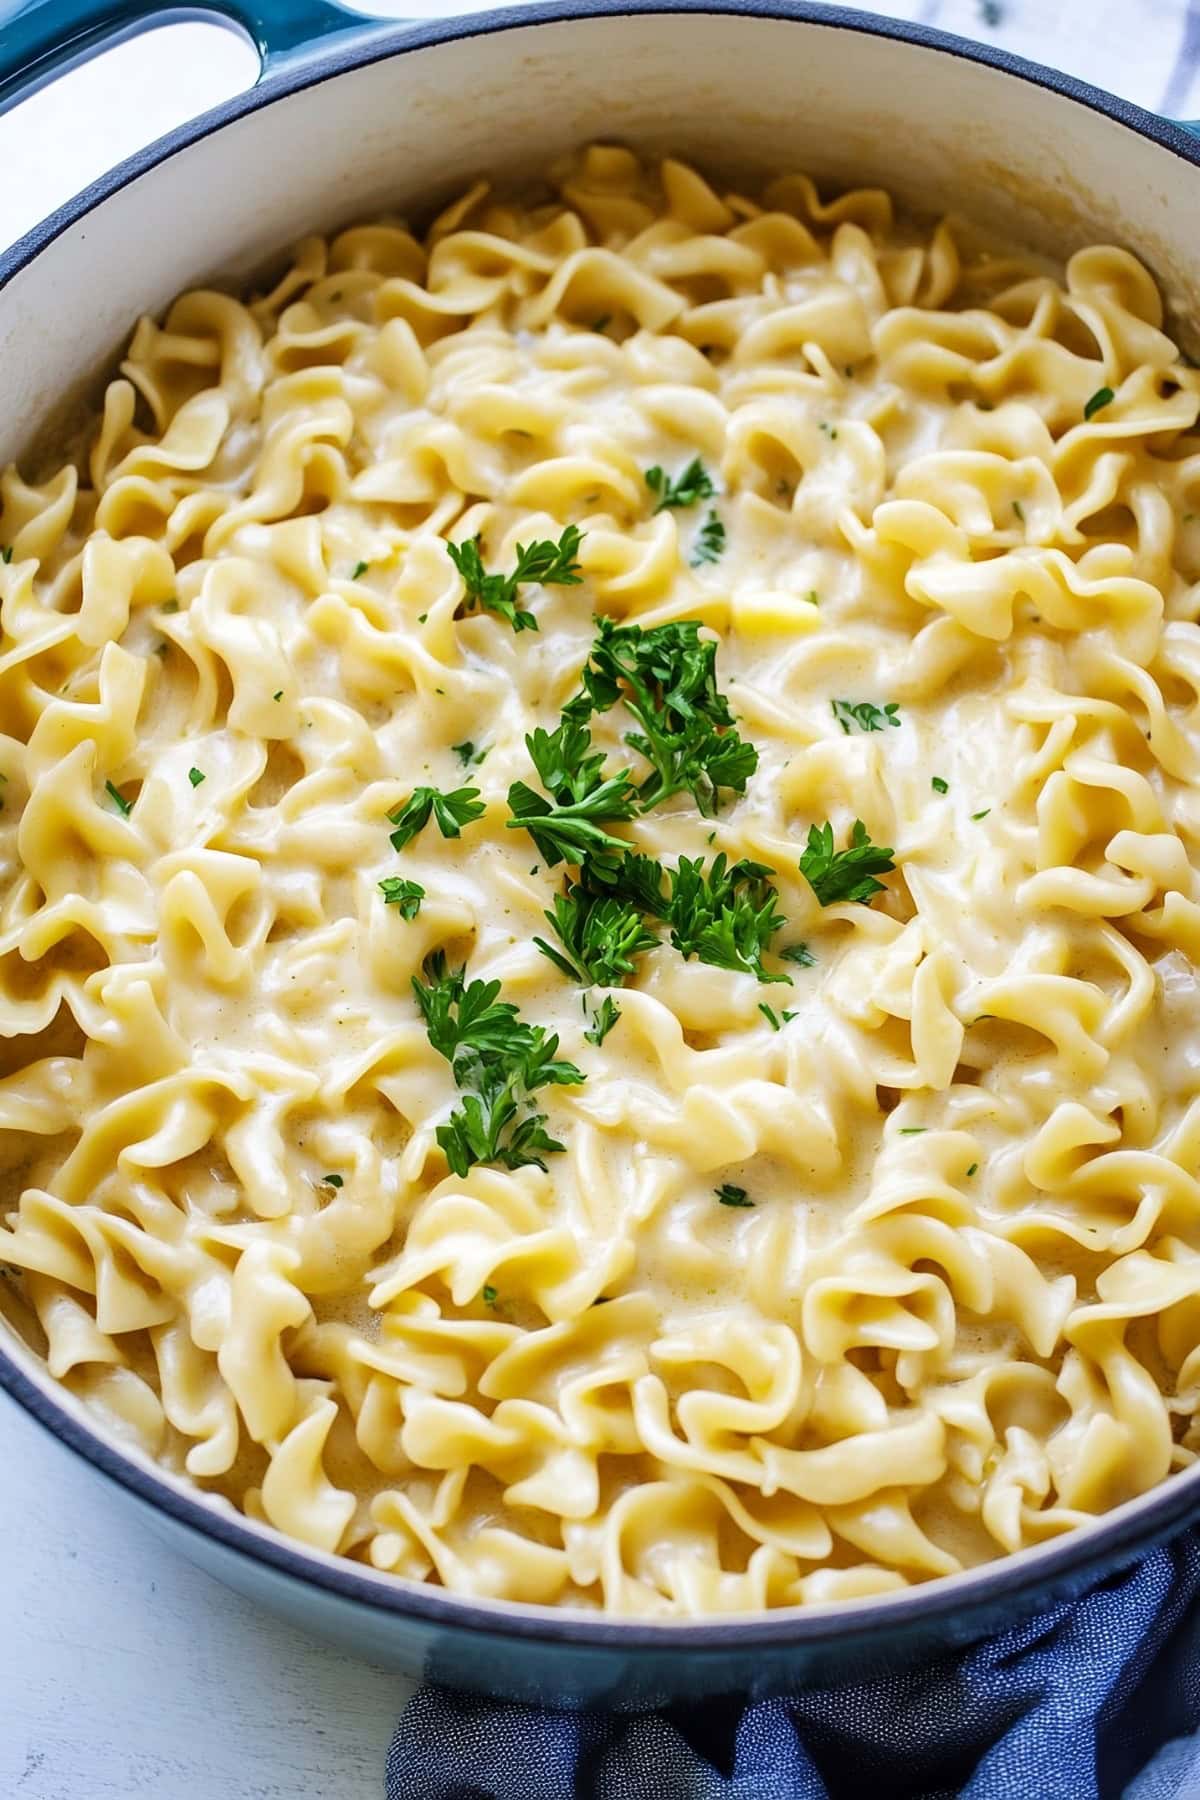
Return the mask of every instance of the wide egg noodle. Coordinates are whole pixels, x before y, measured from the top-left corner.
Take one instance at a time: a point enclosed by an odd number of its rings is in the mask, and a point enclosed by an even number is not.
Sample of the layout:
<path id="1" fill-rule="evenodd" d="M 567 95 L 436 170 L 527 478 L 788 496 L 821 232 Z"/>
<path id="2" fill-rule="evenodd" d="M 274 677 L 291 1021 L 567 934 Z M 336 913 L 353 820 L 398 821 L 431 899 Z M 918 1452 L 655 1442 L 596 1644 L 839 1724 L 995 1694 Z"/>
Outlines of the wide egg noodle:
<path id="1" fill-rule="evenodd" d="M 824 200 L 804 176 L 784 175 L 756 199 L 714 188 L 695 170 L 597 146 L 555 171 L 553 200 L 518 204 L 477 185 L 421 238 L 391 219 L 304 241 L 275 287 L 246 301 L 199 290 L 138 326 L 77 467 L 0 477 L 0 1257 L 9 1319 L 110 1433 L 302 1542 L 464 1593 L 654 1616 L 740 1611 L 883 1593 L 1046 1541 L 1165 1479 L 1200 1450 L 1200 782 L 1200 381 L 1167 334 L 1154 282 L 1125 250 L 1096 246 L 1057 272 L 958 225 L 899 222 L 879 189 Z M 590 651 L 596 614 L 645 626 L 695 619 L 718 638 L 718 680 L 760 761 L 745 794 L 704 819 L 685 793 L 620 829 L 648 856 L 745 856 L 774 869 L 787 942 L 810 948 L 784 988 L 658 948 L 644 956 L 600 1045 L 585 1037 L 594 1004 L 534 946 L 560 877 L 508 823 L 507 788 L 531 776 L 525 733 L 555 726 Z M 440 949 L 552 1032 L 587 1080 L 538 1095 L 562 1152 L 536 1167 L 450 1170 L 434 1133 L 461 1097 L 416 1008 L 411 981 Z M 537 632 L 470 610 L 445 544 L 481 534 L 489 569 L 577 524 L 582 585 L 524 589 Z M 822 907 L 797 866 L 809 826 L 828 820 L 896 850 L 884 895 Z M 471 780 L 486 810 L 455 839 L 427 827 L 396 857 L 386 817 L 422 783 L 447 791 Z M 698 506 L 654 509 L 647 469 L 675 476 L 699 456 L 716 491 Z M 843 730 L 832 701 L 895 703 L 896 726 Z M 385 904 L 378 882 L 400 872 L 426 890 L 414 919 Z M 621 707 L 592 721 L 609 761 L 630 759 Z M 697 557 L 710 512 L 725 529 L 715 560 Z"/>

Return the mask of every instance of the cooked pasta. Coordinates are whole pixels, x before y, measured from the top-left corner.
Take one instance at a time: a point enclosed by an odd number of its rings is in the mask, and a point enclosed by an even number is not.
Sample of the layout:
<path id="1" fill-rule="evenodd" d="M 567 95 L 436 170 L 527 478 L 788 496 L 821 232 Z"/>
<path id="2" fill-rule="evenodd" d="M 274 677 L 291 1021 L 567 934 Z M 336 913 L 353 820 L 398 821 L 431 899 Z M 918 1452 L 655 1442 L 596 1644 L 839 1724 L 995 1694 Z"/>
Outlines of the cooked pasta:
<path id="1" fill-rule="evenodd" d="M 113 1436 L 306 1544 L 461 1593 L 664 1617 L 825 1602 L 940 1577 L 1075 1528 L 1194 1460 L 1200 1392 L 1200 380 L 1167 334 L 1154 282 L 1122 248 L 1083 250 L 1060 272 L 996 249 L 964 224 L 903 222 L 877 189 L 825 200 L 797 174 L 748 199 L 677 163 L 593 147 L 520 202 L 474 187 L 420 238 L 392 219 L 304 242 L 276 286 L 248 300 L 197 290 L 138 326 L 78 465 L 0 481 L 0 1169 L 0 1286 L 10 1323 Z"/>

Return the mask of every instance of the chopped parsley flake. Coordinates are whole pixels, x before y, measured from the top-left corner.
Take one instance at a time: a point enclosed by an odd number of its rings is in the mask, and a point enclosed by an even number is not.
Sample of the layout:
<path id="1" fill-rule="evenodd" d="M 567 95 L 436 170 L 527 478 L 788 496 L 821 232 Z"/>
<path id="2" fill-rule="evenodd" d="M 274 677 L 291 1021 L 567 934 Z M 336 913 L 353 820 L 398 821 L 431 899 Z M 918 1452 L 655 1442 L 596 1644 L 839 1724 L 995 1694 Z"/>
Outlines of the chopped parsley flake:
<path id="1" fill-rule="evenodd" d="M 805 942 L 799 942 L 782 949 L 779 953 L 782 960 L 791 962 L 802 968 L 809 968 L 815 966 L 816 959 Z"/>
<path id="2" fill-rule="evenodd" d="M 921 1127 L 907 1127 L 905 1128 L 899 1128 L 899 1135 L 915 1135 L 924 1134 L 927 1128 Z"/>
<path id="3" fill-rule="evenodd" d="M 778 1015 L 768 1004 L 759 1002 L 758 1009 L 776 1032 L 780 1031 L 783 1025 L 796 1017 L 795 1012 L 783 1010 Z"/>
<path id="4" fill-rule="evenodd" d="M 695 457 L 686 467 L 678 478 L 673 482 L 661 467 L 657 465 L 645 471 L 644 477 L 646 484 L 659 499 L 652 514 L 668 509 L 690 508 L 701 500 L 711 498 L 715 491 L 712 481 L 699 457 Z"/>
<path id="5" fill-rule="evenodd" d="M 598 1007 L 593 1012 L 591 1025 L 585 1029 L 584 1035 L 587 1040 L 599 1047 L 620 1017 L 620 1010 L 611 996 L 605 996 Z"/>
<path id="6" fill-rule="evenodd" d="M 128 817 L 132 809 L 132 803 L 126 800 L 120 792 L 114 785 L 111 780 L 106 780 L 105 790 L 122 816 Z"/>
<path id="7" fill-rule="evenodd" d="M 482 764 L 489 752 L 488 745 L 478 750 L 472 741 L 466 739 L 461 743 L 450 746 L 462 763 L 464 768 L 468 768 L 474 764 Z"/>
<path id="8" fill-rule="evenodd" d="M 897 715 L 899 710 L 898 703 L 887 703 L 882 707 L 868 701 L 857 702 L 841 699 L 835 699 L 830 702 L 833 715 L 846 735 L 850 735 L 853 723 L 864 733 L 883 731 L 887 727 L 899 727 L 901 722 Z"/>
<path id="9" fill-rule="evenodd" d="M 1085 421 L 1090 421 L 1095 414 L 1110 404 L 1115 398 L 1114 390 L 1110 387 L 1103 386 L 1092 394 L 1084 406 L 1083 416 Z"/>
<path id="10" fill-rule="evenodd" d="M 977 1171 L 979 1166 L 977 1162 L 973 1162 L 967 1169 L 965 1173 L 968 1178 L 974 1176 Z"/>
<path id="11" fill-rule="evenodd" d="M 981 820 L 989 815 L 991 808 L 986 808 L 972 814 L 970 818 L 974 821 Z"/>
<path id="12" fill-rule="evenodd" d="M 194 766 L 189 769 L 188 776 L 191 785 L 195 788 L 202 784 L 206 778 L 205 773 Z"/>
<path id="13" fill-rule="evenodd" d="M 755 1203 L 749 1199 L 747 1192 L 744 1188 L 731 1183 L 723 1183 L 713 1191 L 721 1205 L 733 1208 L 752 1208 Z"/>
<path id="14" fill-rule="evenodd" d="M 1020 522 L 1024 523 L 1025 517 L 1021 501 L 1015 499 L 1012 504 L 1014 514 Z"/>
<path id="15" fill-rule="evenodd" d="M 13 547 L 11 545 L 0 548 L 0 563 L 7 565 L 11 563 L 13 555 Z"/>
<path id="16" fill-rule="evenodd" d="M 694 545 L 694 553 L 690 560 L 690 566 L 694 568 L 717 562 L 725 550 L 725 529 L 715 510 L 711 509 Z"/>
<path id="17" fill-rule="evenodd" d="M 949 784 L 945 779 L 939 776 L 935 776 L 931 778 L 931 786 L 934 791 L 941 795 L 947 794 L 949 790 Z"/>
<path id="18" fill-rule="evenodd" d="M 174 614 L 179 612 L 179 602 L 177 598 L 171 598 L 163 603 L 161 610 L 166 614 Z"/>
<path id="19" fill-rule="evenodd" d="M 494 1307 L 498 1299 L 498 1289 L 494 1286 L 490 1284 L 485 1284 L 481 1290 L 481 1296 L 485 1304 L 490 1307 Z"/>
<path id="20" fill-rule="evenodd" d="M 410 922 L 416 918 L 422 901 L 426 896 L 426 891 L 419 883 L 402 877 L 390 877 L 380 880 L 378 884 L 385 906 L 396 906 L 405 920 Z"/>
<path id="21" fill-rule="evenodd" d="M 272 697 L 275 702 L 281 701 L 283 696 L 283 690 L 276 690 Z"/>
<path id="22" fill-rule="evenodd" d="M 370 566 L 369 561 L 361 560 L 356 563 L 351 575 L 351 580 L 358 581 L 364 573 L 365 574 Z"/>
<path id="23" fill-rule="evenodd" d="M 341 1189 L 344 1184 L 344 1179 L 340 1174 L 332 1173 L 327 1173 L 322 1178 L 320 1185 L 334 1188 L 335 1189 Z"/>

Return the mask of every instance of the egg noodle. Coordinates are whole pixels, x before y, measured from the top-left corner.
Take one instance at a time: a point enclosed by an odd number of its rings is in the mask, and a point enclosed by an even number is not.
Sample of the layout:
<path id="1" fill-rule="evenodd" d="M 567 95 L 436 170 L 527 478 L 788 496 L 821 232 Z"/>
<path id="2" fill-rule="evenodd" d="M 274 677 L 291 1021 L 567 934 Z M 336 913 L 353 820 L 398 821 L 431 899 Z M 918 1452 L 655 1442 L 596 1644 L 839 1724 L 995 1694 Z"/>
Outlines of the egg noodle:
<path id="1" fill-rule="evenodd" d="M 682 166 L 593 147 L 522 205 L 474 188 L 419 239 L 394 220 L 305 241 L 273 290 L 246 301 L 198 290 L 138 327 L 79 467 L 0 481 L 0 1259 L 8 1320 L 113 1436 L 304 1543 L 459 1592 L 655 1616 L 748 1610 L 880 1593 L 1041 1543 L 1165 1479 L 1200 1448 L 1200 629 L 1200 380 L 1169 339 L 1150 276 L 1121 248 L 1082 250 L 1059 276 L 955 223 L 905 224 L 874 188 L 827 201 L 799 174 L 747 199 Z"/>

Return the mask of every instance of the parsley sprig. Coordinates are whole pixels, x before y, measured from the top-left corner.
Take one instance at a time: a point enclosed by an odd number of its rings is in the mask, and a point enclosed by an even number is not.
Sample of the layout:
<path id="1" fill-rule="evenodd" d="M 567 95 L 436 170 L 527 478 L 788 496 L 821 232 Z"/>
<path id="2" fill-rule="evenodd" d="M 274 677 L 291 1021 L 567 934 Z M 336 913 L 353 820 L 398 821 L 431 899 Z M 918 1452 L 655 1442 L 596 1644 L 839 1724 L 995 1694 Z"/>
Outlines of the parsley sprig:
<path id="1" fill-rule="evenodd" d="M 591 1026 L 585 1028 L 584 1035 L 587 1040 L 599 1047 L 621 1016 L 619 1008 L 611 996 L 605 996 L 593 1013 Z"/>
<path id="2" fill-rule="evenodd" d="M 766 971 L 761 958 L 773 935 L 787 923 L 777 909 L 778 895 L 769 878 L 773 872 L 768 866 L 744 859 L 729 865 L 723 852 L 715 856 L 710 871 L 704 872 L 703 858 L 683 858 L 670 875 L 671 891 L 669 909 L 672 942 L 685 958 L 695 957 L 713 966 L 753 974 L 761 983 L 790 982 L 788 975 Z"/>
<path id="3" fill-rule="evenodd" d="M 562 943 L 562 952 L 538 936 L 532 941 L 565 974 L 583 985 L 618 986 L 635 968 L 637 955 L 657 945 L 657 936 L 647 930 L 639 910 L 628 901 L 573 884 L 566 893 L 554 896 L 553 909 L 544 915 Z"/>
<path id="4" fill-rule="evenodd" d="M 645 483 L 657 497 L 657 503 L 653 510 L 653 515 L 667 509 L 689 508 L 701 500 L 711 498 L 715 491 L 712 481 L 699 457 L 694 457 L 674 482 L 658 464 L 644 472 Z"/>
<path id="5" fill-rule="evenodd" d="M 641 729 L 624 740 L 653 766 L 637 793 L 643 811 L 682 791 L 690 791 L 704 816 L 716 811 L 722 788 L 741 794 L 758 764 L 757 750 L 738 735 L 726 697 L 718 690 L 716 678 L 717 640 L 701 638 L 699 621 L 683 620 L 649 628 L 618 624 L 602 617 L 582 679 L 583 697 L 571 705 L 604 712 L 623 699 Z"/>
<path id="6" fill-rule="evenodd" d="M 447 543 L 447 550 L 464 583 L 465 590 L 464 607 L 468 611 L 478 608 L 494 612 L 508 621 L 514 632 L 539 629 L 534 615 L 517 604 L 519 587 L 528 584 L 571 586 L 581 584 L 577 555 L 583 534 L 576 525 L 567 525 L 558 540 L 538 540 L 528 545 L 517 544 L 516 568 L 508 574 L 488 573 L 483 567 L 479 536 L 459 544 Z"/>
<path id="7" fill-rule="evenodd" d="M 443 951 L 425 960 L 423 981 L 413 976 L 412 985 L 432 1047 L 450 1062 L 458 1088 L 467 1090 L 462 1103 L 435 1132 L 453 1173 L 461 1177 L 477 1163 L 498 1163 L 512 1170 L 529 1164 L 545 1169 L 544 1155 L 563 1151 L 564 1146 L 546 1133 L 545 1115 L 530 1105 L 530 1095 L 547 1085 L 579 1085 L 586 1077 L 573 1063 L 556 1059 L 559 1037 L 522 1020 L 515 1005 L 499 1000 L 500 982 L 466 981 L 464 968 L 448 969 Z"/>
<path id="8" fill-rule="evenodd" d="M 487 809 L 480 799 L 480 790 L 472 786 L 463 786 L 446 794 L 430 786 L 417 786 L 408 802 L 388 814 L 388 819 L 396 828 L 390 835 L 391 844 L 397 850 L 403 849 L 433 817 L 443 837 L 456 838 L 460 836 L 462 827 L 481 817 Z"/>
<path id="9" fill-rule="evenodd" d="M 846 850 L 834 851 L 832 824 L 828 820 L 822 827 L 810 826 L 806 848 L 801 857 L 799 867 L 823 908 L 841 901 L 870 902 L 885 886 L 874 877 L 894 870 L 894 853 L 891 848 L 872 844 L 862 820 L 856 820 Z"/>
<path id="10" fill-rule="evenodd" d="M 593 750 L 590 729 L 574 713 L 568 712 L 552 734 L 540 728 L 526 738 L 527 748 L 546 793 L 540 794 L 522 780 L 511 784 L 507 799 L 512 814 L 507 828 L 527 830 L 550 868 L 563 861 L 580 864 L 586 861 L 610 862 L 627 848 L 625 842 L 604 830 L 605 824 L 630 819 L 636 808 L 638 795 L 627 769 L 606 777 L 603 772 L 604 752 Z"/>

